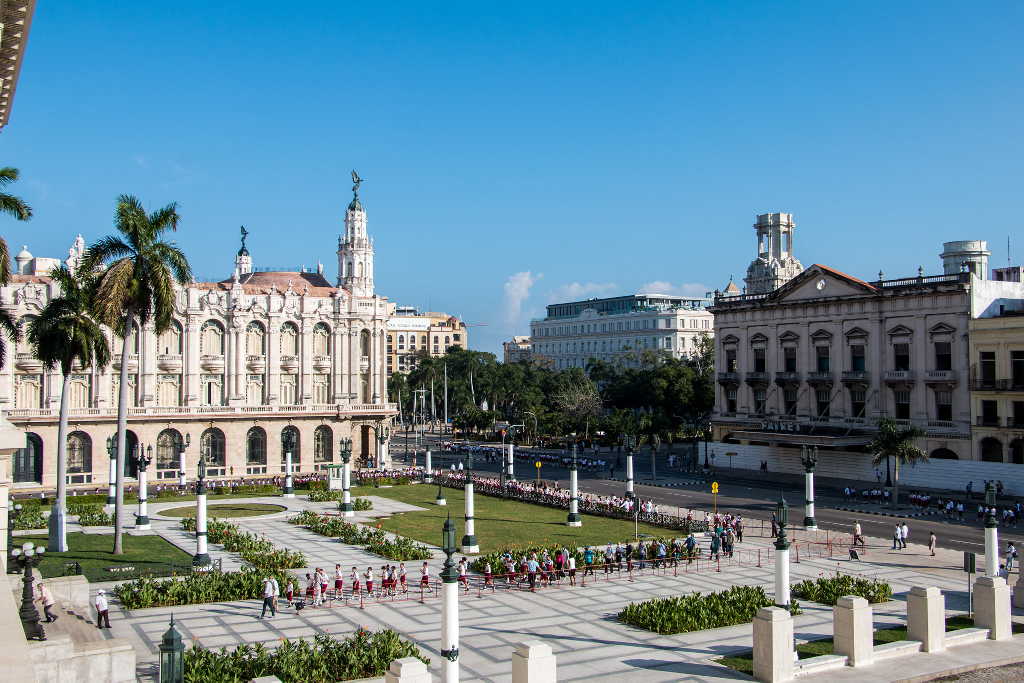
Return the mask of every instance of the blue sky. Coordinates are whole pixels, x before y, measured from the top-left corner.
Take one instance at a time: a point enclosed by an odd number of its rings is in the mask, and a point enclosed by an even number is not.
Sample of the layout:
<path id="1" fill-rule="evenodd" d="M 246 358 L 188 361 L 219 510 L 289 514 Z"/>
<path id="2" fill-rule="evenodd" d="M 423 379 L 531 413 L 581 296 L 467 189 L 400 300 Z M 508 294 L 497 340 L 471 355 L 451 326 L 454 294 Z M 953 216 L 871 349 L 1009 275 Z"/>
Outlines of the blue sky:
<path id="1" fill-rule="evenodd" d="M 625 293 L 643 288 L 695 293 L 742 277 L 756 247 L 752 224 L 757 213 L 789 210 L 797 219 L 796 253 L 805 265 L 818 261 L 863 277 L 938 270 L 942 240 L 988 239 L 996 266 L 1006 264 L 1006 235 L 1020 235 L 1023 65 L 1019 47 L 1024 8 L 1019 3 L 909 2 L 720 2 L 438 3 L 122 2 L 39 2 L 10 124 L 0 136 L 4 163 L 23 169 L 18 189 L 36 208 L 31 224 L 1 224 L 14 252 L 27 243 L 35 255 L 61 255 L 78 231 L 89 241 L 109 230 L 116 195 L 132 192 L 153 208 L 177 200 L 183 219 L 178 237 L 200 278 L 228 277 L 241 223 L 251 231 L 250 250 L 257 266 L 313 266 L 319 259 L 334 278 L 336 238 L 350 193 L 349 170 L 358 169 L 376 248 L 377 290 L 397 302 L 458 314 L 470 323 L 472 347 L 497 352 L 504 337 L 528 333 L 528 320 L 554 300 Z"/>

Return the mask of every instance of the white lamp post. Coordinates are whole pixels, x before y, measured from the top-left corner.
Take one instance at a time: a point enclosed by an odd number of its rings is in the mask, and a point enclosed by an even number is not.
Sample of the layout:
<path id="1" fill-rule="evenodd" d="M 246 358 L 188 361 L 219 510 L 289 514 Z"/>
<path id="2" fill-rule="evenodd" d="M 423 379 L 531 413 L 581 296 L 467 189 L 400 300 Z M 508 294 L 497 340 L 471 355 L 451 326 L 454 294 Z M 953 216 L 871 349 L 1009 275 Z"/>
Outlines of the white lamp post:
<path id="1" fill-rule="evenodd" d="M 444 658 L 442 679 L 446 683 L 457 683 L 459 679 L 459 640 L 458 571 L 451 557 L 456 553 L 455 540 L 455 526 L 449 517 L 444 523 L 442 549 L 447 554 L 442 574 L 442 626 L 440 655 Z"/>
<path id="2" fill-rule="evenodd" d="M 787 608 L 790 603 L 790 590 L 789 543 L 786 536 L 786 528 L 788 520 L 788 505 L 781 495 L 776 510 L 776 515 L 779 525 L 779 533 L 774 544 L 776 549 L 775 566 L 775 601 L 777 606 Z"/>
<path id="3" fill-rule="evenodd" d="M 465 534 L 462 539 L 461 552 L 465 554 L 475 554 L 479 553 L 479 547 L 475 536 L 474 505 L 473 462 L 473 457 L 471 453 L 467 456 L 467 462 L 465 488 Z"/>
<path id="4" fill-rule="evenodd" d="M 115 506 L 116 498 L 116 477 L 117 473 L 116 454 L 116 434 L 107 438 L 107 450 L 110 459 L 108 473 L 108 492 L 106 506 L 111 509 Z"/>
<path id="5" fill-rule="evenodd" d="M 294 432 L 292 428 L 287 428 L 281 432 L 282 446 L 285 456 L 285 481 L 283 491 L 283 498 L 295 498 L 293 486 L 292 467 L 292 459 L 296 441 Z"/>
<path id="6" fill-rule="evenodd" d="M 425 455 L 425 459 L 424 482 L 428 484 L 432 483 L 432 455 L 431 451 L 427 448 Z"/>
<path id="7" fill-rule="evenodd" d="M 147 530 L 151 529 L 151 524 L 148 518 L 147 468 L 152 461 L 152 456 L 153 448 L 151 444 L 144 450 L 141 444 L 137 444 L 135 456 L 137 465 L 139 489 L 138 494 L 138 511 L 135 526 L 136 530 Z"/>
<path id="8" fill-rule="evenodd" d="M 196 517 L 196 530 L 197 550 L 193 560 L 193 565 L 199 567 L 209 567 L 210 561 L 207 545 L 207 492 L 205 483 L 206 471 L 205 458 L 201 452 L 197 465 L 198 475 L 196 485 L 196 502 L 197 506 Z"/>
<path id="9" fill-rule="evenodd" d="M 817 530 L 815 518 L 814 505 L 814 472 L 818 456 L 818 447 L 809 448 L 803 445 L 801 461 L 805 470 L 805 515 L 803 524 L 806 530 Z"/>
<path id="10" fill-rule="evenodd" d="M 999 563 L 998 522 L 994 513 L 996 492 L 993 482 L 988 482 L 985 487 L 985 499 L 986 511 L 984 536 L 985 548 L 985 571 L 987 576 L 992 577 L 998 576 Z"/>
<path id="11" fill-rule="evenodd" d="M 343 464 L 342 475 L 343 499 L 341 509 L 343 517 L 354 517 L 354 509 L 351 501 L 350 484 L 351 486 L 350 467 L 352 442 L 352 438 L 343 438 L 340 442 L 341 456 Z"/>
<path id="12" fill-rule="evenodd" d="M 572 447 L 572 458 L 569 469 L 570 475 L 570 504 L 569 513 L 567 519 L 567 525 L 571 527 L 582 527 L 582 522 L 581 517 L 578 513 L 578 489 L 577 466 L 577 447 L 575 442 Z"/>
<path id="13" fill-rule="evenodd" d="M 178 442 L 179 460 L 179 486 L 183 487 L 187 485 L 186 474 L 186 450 L 190 445 L 190 434 L 186 434 L 183 442 Z"/>
<path id="14" fill-rule="evenodd" d="M 635 496 L 634 491 L 634 448 L 636 441 L 635 437 L 627 435 L 625 438 L 627 450 L 626 467 L 626 478 L 625 497 L 632 500 Z"/>
<path id="15" fill-rule="evenodd" d="M 509 443 L 507 446 L 507 455 L 508 459 L 507 466 L 507 477 L 509 481 L 515 481 L 514 466 L 514 451 L 515 447 L 514 443 Z"/>

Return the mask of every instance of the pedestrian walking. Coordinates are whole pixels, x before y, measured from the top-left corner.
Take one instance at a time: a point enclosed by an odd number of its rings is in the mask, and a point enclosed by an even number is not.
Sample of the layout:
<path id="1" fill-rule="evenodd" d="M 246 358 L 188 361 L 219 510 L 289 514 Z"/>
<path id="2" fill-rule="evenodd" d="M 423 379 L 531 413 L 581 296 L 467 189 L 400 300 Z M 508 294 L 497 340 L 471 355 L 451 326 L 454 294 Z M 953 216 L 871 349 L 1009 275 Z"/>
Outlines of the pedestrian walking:
<path id="1" fill-rule="evenodd" d="M 46 622 L 49 623 L 56 621 L 58 617 L 53 612 L 53 607 L 55 604 L 55 600 L 47 586 L 41 581 L 36 583 L 35 595 L 35 599 L 42 603 Z"/>
<path id="2" fill-rule="evenodd" d="M 900 537 L 902 549 L 906 549 L 909 536 L 909 528 L 905 520 L 901 525 Z"/>
<path id="3" fill-rule="evenodd" d="M 902 549 L 901 541 L 901 537 L 902 531 L 901 526 L 898 522 L 895 526 L 893 533 L 893 544 L 892 549 L 897 550 Z"/>
<path id="4" fill-rule="evenodd" d="M 854 525 L 853 536 L 853 545 L 859 544 L 863 547 L 866 547 L 866 543 L 863 536 L 861 524 L 857 521 Z"/>
<path id="5" fill-rule="evenodd" d="M 929 541 L 928 545 L 931 556 L 935 556 L 935 552 L 937 544 L 937 539 L 936 535 L 933 531 L 929 533 Z"/>
<path id="6" fill-rule="evenodd" d="M 576 561 L 574 555 L 569 555 L 567 560 L 569 581 L 571 586 L 575 586 L 576 584 L 575 577 L 576 579 Z"/>
<path id="7" fill-rule="evenodd" d="M 106 597 L 105 591 L 101 589 L 97 593 L 94 603 L 95 608 L 97 612 L 97 627 L 101 629 L 104 628 L 111 628 L 109 620 L 109 608 L 108 601 Z"/>
<path id="8" fill-rule="evenodd" d="M 1012 570 L 1017 554 L 1017 550 L 1012 542 L 1008 542 L 1005 553 L 1005 561 L 1007 573 L 1008 573 Z"/>
<path id="9" fill-rule="evenodd" d="M 264 618 L 269 608 L 272 617 L 276 616 L 276 612 L 273 599 L 277 596 L 274 590 L 274 580 L 266 576 L 263 580 L 263 604 L 261 612 L 258 618 Z"/>

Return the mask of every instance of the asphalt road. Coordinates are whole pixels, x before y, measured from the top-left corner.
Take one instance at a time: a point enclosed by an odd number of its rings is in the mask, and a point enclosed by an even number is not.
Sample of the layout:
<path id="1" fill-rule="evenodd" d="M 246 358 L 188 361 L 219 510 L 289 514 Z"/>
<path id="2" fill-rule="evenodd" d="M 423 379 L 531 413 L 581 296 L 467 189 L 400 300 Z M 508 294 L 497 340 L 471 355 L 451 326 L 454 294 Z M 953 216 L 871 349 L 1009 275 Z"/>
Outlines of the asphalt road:
<path id="1" fill-rule="evenodd" d="M 717 504 L 720 510 L 739 514 L 746 518 L 748 530 L 764 519 L 766 526 L 780 493 L 780 485 L 752 486 L 749 482 L 729 483 L 727 471 L 718 471 L 717 476 L 720 486 Z M 970 514 L 970 523 L 959 523 L 932 517 L 907 519 L 911 543 L 926 544 L 930 530 L 935 532 L 940 546 L 958 551 L 983 552 L 983 531 L 980 524 L 973 523 L 976 503 Z M 874 514 L 849 512 L 828 507 L 842 502 L 839 498 L 819 495 L 816 501 L 815 518 L 820 529 L 849 535 L 855 521 L 859 521 L 866 536 L 884 539 L 883 545 L 889 547 L 897 519 Z M 649 482 L 649 472 L 643 472 L 644 459 L 637 458 L 636 494 L 642 498 L 652 500 L 664 507 L 712 511 L 715 502 L 707 484 L 674 488 L 652 486 L 642 483 L 646 477 Z M 579 484 L 582 491 L 605 495 L 621 495 L 624 491 L 624 482 L 611 480 L 580 470 Z M 803 522 L 803 490 L 784 484 L 782 489 L 790 506 L 790 524 Z M 545 464 L 541 471 L 542 478 L 549 481 L 558 481 L 563 488 L 569 486 L 567 470 Z M 1018 549 L 1024 547 L 1024 526 L 1013 529 L 1000 529 L 1000 552 L 1008 540 L 1013 540 Z M 518 478 L 533 478 L 534 470 L 525 462 L 517 458 L 515 469 Z M 494 474 L 498 471 L 497 463 L 474 462 L 476 469 Z M 434 467 L 459 460 L 458 456 L 445 458 L 444 454 L 434 453 Z M 404 441 L 398 440 L 392 444 L 392 455 L 401 457 L 404 452 Z M 696 475 L 687 477 L 659 477 L 662 483 L 703 477 Z M 745 472 L 745 476 L 753 477 L 757 473 Z M 421 454 L 417 464 L 423 465 Z"/>

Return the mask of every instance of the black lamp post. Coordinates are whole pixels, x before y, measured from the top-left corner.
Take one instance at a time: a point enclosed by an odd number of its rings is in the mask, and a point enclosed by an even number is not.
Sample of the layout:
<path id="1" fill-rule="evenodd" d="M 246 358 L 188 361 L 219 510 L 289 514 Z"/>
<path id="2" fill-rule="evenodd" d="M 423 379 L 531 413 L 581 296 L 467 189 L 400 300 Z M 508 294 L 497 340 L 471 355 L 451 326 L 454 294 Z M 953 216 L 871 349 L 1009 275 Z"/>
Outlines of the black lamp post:
<path id="1" fill-rule="evenodd" d="M 182 683 L 184 679 L 184 646 L 181 635 L 175 627 L 174 620 L 172 613 L 169 628 L 164 634 L 159 649 L 159 683 Z"/>
<path id="2" fill-rule="evenodd" d="M 140 443 L 138 444 L 133 454 L 137 470 L 137 475 L 139 484 L 138 495 L 138 513 L 136 516 L 136 529 L 150 529 L 150 524 L 147 505 L 148 501 L 147 480 L 146 472 L 149 465 L 152 461 L 153 455 L 153 448 L 151 443 L 145 450 Z"/>
<path id="3" fill-rule="evenodd" d="M 818 450 L 817 446 L 810 448 L 803 446 L 801 450 L 801 462 L 805 470 L 805 508 L 804 527 L 807 529 L 816 529 L 816 524 L 814 513 L 814 473 L 818 457 Z"/>
<path id="4" fill-rule="evenodd" d="M 190 434 L 186 434 L 183 440 L 178 440 L 177 447 L 179 459 L 179 486 L 183 487 L 187 486 L 185 455 L 186 450 L 190 445 Z"/>
<path id="5" fill-rule="evenodd" d="M 776 549 L 775 568 L 775 600 L 777 605 L 781 607 L 788 607 L 790 600 L 789 571 L 789 549 L 790 545 L 786 536 L 786 528 L 788 521 L 788 505 L 780 491 L 780 497 L 776 507 L 776 515 L 779 525 L 779 531 L 774 544 Z"/>
<path id="6" fill-rule="evenodd" d="M 108 437 L 106 441 L 107 450 L 110 461 L 109 466 L 108 496 L 106 502 L 107 506 L 114 506 L 116 502 L 116 434 Z"/>
<path id="7" fill-rule="evenodd" d="M 9 499 L 8 508 L 11 512 L 9 516 L 7 528 L 7 542 L 8 556 L 7 573 L 12 574 L 19 573 L 19 569 L 12 560 L 14 549 L 14 537 L 13 533 L 15 522 L 22 509 L 21 503 L 15 503 L 13 498 Z"/>
<path id="8" fill-rule="evenodd" d="M 776 507 L 776 517 L 779 527 L 779 531 L 774 544 L 777 550 L 784 550 L 788 549 L 790 545 L 786 536 L 786 529 L 788 521 L 788 515 L 789 507 L 784 497 L 780 492 L 780 497 Z"/>
<path id="9" fill-rule="evenodd" d="M 37 547 L 31 542 L 27 542 L 20 547 L 11 550 L 11 561 L 24 571 L 23 580 L 22 602 L 19 612 L 26 638 L 30 640 L 46 640 L 46 636 L 36 607 L 34 603 L 34 591 L 33 586 L 34 578 L 32 569 L 40 563 L 46 548 L 42 546 Z"/>
<path id="10" fill-rule="evenodd" d="M 998 528 L 998 521 L 995 514 L 996 496 L 996 486 L 991 482 L 987 482 L 985 486 L 985 503 L 986 507 L 985 528 Z"/>

